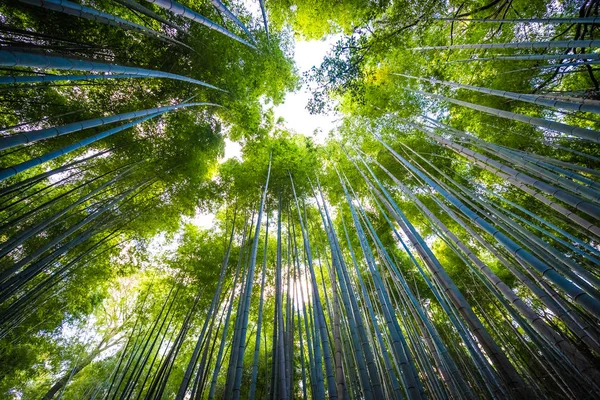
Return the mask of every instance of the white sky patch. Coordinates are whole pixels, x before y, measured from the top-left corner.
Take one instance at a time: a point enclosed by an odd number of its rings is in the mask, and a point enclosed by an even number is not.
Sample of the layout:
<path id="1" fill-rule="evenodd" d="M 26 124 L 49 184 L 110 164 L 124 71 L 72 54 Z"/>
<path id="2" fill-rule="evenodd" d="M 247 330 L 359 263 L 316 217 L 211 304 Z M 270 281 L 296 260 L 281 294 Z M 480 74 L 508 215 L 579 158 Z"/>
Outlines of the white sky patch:
<path id="1" fill-rule="evenodd" d="M 305 264 L 301 263 L 301 272 L 292 283 L 291 293 L 295 303 L 296 307 L 302 309 L 305 304 L 309 304 L 312 300 L 312 294 L 313 290 L 312 283 L 307 275 L 306 268 L 307 268 Z M 315 259 L 312 265 L 316 268 L 317 264 Z"/>
<path id="2" fill-rule="evenodd" d="M 221 158 L 219 162 L 222 163 L 232 158 L 237 158 L 241 161 L 241 153 L 242 145 L 238 142 L 234 142 L 226 138 L 224 139 L 225 145 L 225 153 L 223 158 Z"/>
<path id="3" fill-rule="evenodd" d="M 249 12 L 252 17 L 253 21 L 259 21 L 262 25 L 263 21 L 261 9 L 259 1 L 253 0 L 243 0 L 242 3 L 244 8 Z"/>
<path id="4" fill-rule="evenodd" d="M 59 172 L 52 175 L 48 176 L 48 181 L 52 184 L 56 183 L 62 180 L 67 178 L 74 173 L 73 172 L 73 171 L 66 170 L 68 171 Z M 49 171 L 52 169 L 48 166 L 47 171 Z"/>
<path id="5" fill-rule="evenodd" d="M 311 115 L 306 108 L 311 95 L 307 87 L 302 86 L 297 92 L 287 94 L 284 103 L 274 108 L 275 119 L 281 117 L 285 120 L 284 124 L 286 128 L 300 134 L 311 137 L 319 144 L 324 144 L 327 139 L 329 132 L 338 126 L 342 115 L 333 113 L 326 115 Z M 319 66 L 329 50 L 339 39 L 341 35 L 333 35 L 321 41 L 301 41 L 295 43 L 295 54 L 294 59 L 300 75 L 314 66 Z M 179 244 L 178 240 L 168 241 L 164 234 L 160 234 L 151 240 L 148 250 L 152 254 L 156 255 L 175 250 Z M 211 213 L 204 213 L 197 209 L 195 217 L 184 217 L 183 222 L 192 224 L 201 228 L 208 229 L 215 224 L 215 215 Z M 225 155 L 219 160 L 220 164 L 232 158 L 241 159 L 243 143 L 231 141 L 227 136 L 224 140 L 225 144 Z M 259 3 L 255 3 L 256 7 L 251 6 L 252 2 L 245 2 L 245 5 L 255 17 L 261 17 Z M 319 132 L 314 135 L 315 129 Z"/>
<path id="6" fill-rule="evenodd" d="M 214 224 L 215 220 L 215 215 L 212 213 L 204 213 L 197 209 L 196 214 L 193 218 L 184 217 L 183 222 L 190 223 L 196 226 L 207 229 L 211 228 Z"/>
<path id="7" fill-rule="evenodd" d="M 78 170 L 78 169 L 67 170 L 62 172 L 56 173 L 48 177 L 48 181 L 52 184 L 57 182 L 68 177 Z M 77 161 L 89 157 L 93 156 L 96 152 L 100 152 L 104 150 L 98 150 L 88 149 L 88 150 L 74 158 L 73 161 Z M 106 158 L 112 153 L 108 152 L 104 154 L 96 157 L 97 158 Z M 49 165 L 46 169 L 46 172 L 48 172 L 52 169 Z"/>
<path id="8" fill-rule="evenodd" d="M 177 234 L 174 238 L 170 239 L 164 233 L 160 233 L 151 239 L 149 244 L 147 248 L 149 253 L 155 256 L 163 255 L 169 252 L 174 252 L 178 247 L 180 243 L 181 235 Z"/>
<path id="9" fill-rule="evenodd" d="M 284 102 L 280 105 L 274 108 L 275 119 L 282 117 L 285 121 L 285 127 L 297 133 L 314 138 L 316 143 L 323 144 L 327 138 L 328 132 L 338 126 L 338 121 L 342 116 L 333 112 L 328 115 L 311 115 L 305 107 L 312 96 L 305 84 L 298 91 L 287 94 Z M 299 74 L 302 74 L 314 66 L 319 66 L 329 50 L 339 39 L 340 35 L 332 35 L 322 41 L 301 41 L 295 43 L 295 54 L 294 59 L 298 69 Z M 314 136 L 315 130 L 320 131 Z"/>

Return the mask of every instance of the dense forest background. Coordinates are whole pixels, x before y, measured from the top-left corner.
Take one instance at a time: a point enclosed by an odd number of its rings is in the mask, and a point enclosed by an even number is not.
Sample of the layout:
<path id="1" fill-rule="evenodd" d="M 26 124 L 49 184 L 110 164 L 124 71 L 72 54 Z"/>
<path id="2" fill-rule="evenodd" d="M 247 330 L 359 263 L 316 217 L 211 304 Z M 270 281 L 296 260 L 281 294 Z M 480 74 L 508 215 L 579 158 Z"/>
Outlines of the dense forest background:
<path id="1" fill-rule="evenodd" d="M 0 398 L 15 399 L 297 399 L 598 398 L 600 394 L 600 89 L 599 1 L 485 0 L 410 1 L 188 0 L 10 0 L 0 2 Z M 310 91 L 309 113 L 340 116 L 334 130 L 305 136 L 276 115 L 273 109 L 299 88 Z M 296 42 L 333 39 L 333 45 L 320 64 L 301 74 L 293 60 Z M 234 142 L 242 146 L 239 157 L 224 158 L 225 144 Z M 209 215 L 211 224 L 196 223 Z"/>

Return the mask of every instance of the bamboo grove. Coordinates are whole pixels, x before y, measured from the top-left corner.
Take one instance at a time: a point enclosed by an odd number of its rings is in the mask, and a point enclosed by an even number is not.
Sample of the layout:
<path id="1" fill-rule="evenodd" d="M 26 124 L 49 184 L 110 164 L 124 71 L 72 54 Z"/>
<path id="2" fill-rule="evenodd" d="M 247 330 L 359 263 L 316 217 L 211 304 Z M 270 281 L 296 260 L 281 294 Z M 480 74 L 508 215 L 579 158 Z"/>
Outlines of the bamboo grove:
<path id="1" fill-rule="evenodd" d="M 489 1 L 405 2 L 235 1 L 111 0 L 17 0 L 0 4 L 0 388 L 2 398 L 27 399 L 449 399 L 591 399 L 600 397 L 600 101 L 597 33 L 600 2 Z M 276 119 L 272 108 L 302 84 L 313 92 L 307 108 L 314 113 L 337 111 L 341 121 L 323 144 Z M 294 39 L 328 38 L 334 33 L 338 38 L 321 64 L 300 75 L 292 60 Z M 225 145 L 240 142 L 241 156 L 223 160 Z M 201 215 L 211 215 L 209 225 L 197 223 Z"/>

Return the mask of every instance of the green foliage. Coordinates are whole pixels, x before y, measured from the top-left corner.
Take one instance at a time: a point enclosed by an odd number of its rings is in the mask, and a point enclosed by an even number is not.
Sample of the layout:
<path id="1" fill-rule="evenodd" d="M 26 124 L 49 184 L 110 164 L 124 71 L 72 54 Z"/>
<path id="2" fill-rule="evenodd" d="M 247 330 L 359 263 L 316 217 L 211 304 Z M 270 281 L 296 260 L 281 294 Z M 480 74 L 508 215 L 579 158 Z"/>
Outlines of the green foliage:
<path id="1" fill-rule="evenodd" d="M 514 398 L 562 398 L 597 394 L 598 343 L 594 340 L 598 293 L 596 209 L 599 147 L 594 143 L 445 102 L 427 94 L 437 94 L 479 105 L 592 129 L 600 129 L 593 113 L 575 113 L 434 83 L 435 79 L 580 103 L 598 100 L 597 71 L 593 67 L 545 69 L 540 61 L 474 60 L 480 56 L 533 54 L 531 49 L 418 49 L 459 44 L 593 39 L 594 25 L 568 24 L 490 23 L 487 19 L 597 15 L 597 2 L 492 1 L 268 2 L 271 38 L 239 1 L 226 4 L 247 25 L 256 41 L 256 50 L 147 2 L 140 3 L 171 24 L 134 11 L 126 2 L 102 0 L 84 4 L 159 31 L 193 48 L 155 40 L 132 31 L 20 3 L 0 4 L 5 47 L 171 72 L 207 82 L 226 90 L 221 92 L 170 79 L 103 79 L 0 87 L 0 125 L 10 134 L 189 101 L 220 104 L 175 110 L 4 180 L 0 189 L 0 338 L 0 397 L 85 399 L 110 396 L 172 398 L 201 384 L 199 396 L 247 397 L 256 344 L 259 351 L 257 397 L 281 397 L 280 378 L 293 385 L 287 398 L 324 397 L 343 385 L 360 399 L 363 394 L 360 372 L 392 394 L 395 378 L 416 399 L 416 381 L 424 384 L 424 396 L 486 399 L 493 391 Z M 320 65 L 311 69 L 301 81 L 314 91 L 308 108 L 311 113 L 343 112 L 342 124 L 324 145 L 281 129 L 272 109 L 301 84 L 292 60 L 294 38 L 321 39 L 333 34 L 341 36 Z M 1 168 L 9 168 L 115 127 L 120 123 L 75 132 L 0 152 Z M 245 33 L 206 2 L 186 1 L 182 3 L 246 39 Z M 1 76 L 66 73 L 42 68 L 5 68 Z M 241 157 L 222 161 L 226 138 L 243 144 Z M 270 164 L 270 176 L 262 227 L 255 226 Z M 263 258 L 266 266 L 265 297 L 258 298 Z M 585 49 L 544 49 L 540 54 L 575 53 Z M 566 192 L 583 200 L 575 207 L 560 196 Z M 213 219 L 210 228 L 195 224 L 204 218 Z M 300 383 L 303 367 L 312 381 Z M 254 243 L 258 246 L 256 260 L 249 259 Z M 283 374 L 276 363 L 286 358 Z M 261 320 L 261 336 L 254 334 Z"/>

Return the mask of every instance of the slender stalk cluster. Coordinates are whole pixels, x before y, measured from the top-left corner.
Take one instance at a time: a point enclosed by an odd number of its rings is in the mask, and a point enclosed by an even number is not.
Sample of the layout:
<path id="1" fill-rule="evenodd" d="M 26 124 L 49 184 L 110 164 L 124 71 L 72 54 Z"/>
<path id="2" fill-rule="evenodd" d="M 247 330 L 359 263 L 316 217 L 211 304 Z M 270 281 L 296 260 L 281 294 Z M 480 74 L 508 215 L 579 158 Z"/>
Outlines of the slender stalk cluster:
<path id="1" fill-rule="evenodd" d="M 0 139 L 0 341 L 19 342 L 25 322 L 40 319 L 47 308 L 68 307 L 71 293 L 91 275 L 96 283 L 123 273 L 116 261 L 144 246 L 146 238 L 135 237 L 135 226 L 171 216 L 163 207 L 182 186 L 200 174 L 205 192 L 224 187 L 233 193 L 213 193 L 215 208 L 234 207 L 233 217 L 225 216 L 224 245 L 216 265 L 201 258 L 190 263 L 201 272 L 159 265 L 170 285 L 164 293 L 150 289 L 136 300 L 135 318 L 121 321 L 93 348 L 84 350 L 48 390 L 43 399 L 59 398 L 82 371 L 103 357 L 109 370 L 102 382 L 85 390 L 86 398 L 125 399 L 310 399 L 467 399 L 600 398 L 600 184 L 595 147 L 600 141 L 593 114 L 600 114 L 600 103 L 594 99 L 545 93 L 523 93 L 395 72 L 403 90 L 426 105 L 433 103 L 443 111 L 398 119 L 396 111 L 383 111 L 386 124 L 367 126 L 346 142 L 318 148 L 320 165 L 303 172 L 290 166 L 301 164 L 290 149 L 270 149 L 268 166 L 242 164 L 248 180 L 238 187 L 223 177 L 240 165 L 230 162 L 216 179 L 182 148 L 163 164 L 179 132 L 166 138 L 164 120 L 203 106 L 222 107 L 209 101 L 179 100 L 84 118 L 62 124 L 46 123 L 47 115 L 35 123 L 15 122 Z M 222 95 L 228 92 L 204 81 L 162 70 L 129 66 L 113 58 L 93 59 L 5 46 L 0 51 L 0 66 L 8 69 L 0 81 L 7 92 L 59 81 L 98 84 L 136 78 L 167 79 Z M 600 55 L 584 51 L 599 47 L 600 41 L 578 35 L 575 39 L 492 43 L 466 43 L 410 48 L 411 54 L 518 50 L 449 62 L 556 60 L 556 76 L 561 68 L 591 67 Z M 453 127 L 452 112 L 457 109 L 521 124 L 534 132 L 529 143 L 546 145 L 562 157 L 552 157 Z M 189 46 L 167 34 L 102 11 L 63 0 L 21 0 L 27 4 L 123 29 L 190 50 Z M 161 9 L 219 33 L 255 51 L 260 45 L 242 21 L 219 0 L 210 3 L 248 37 L 248 41 L 186 6 L 171 0 L 148 0 Z M 578 18 L 493 19 L 433 18 L 447 22 L 496 23 L 597 24 L 598 16 L 582 15 Z M 188 28 L 131 0 L 117 2 L 178 32 Z M 540 108 L 511 111 L 477 102 L 480 95 Z M 452 93 L 438 94 L 431 89 L 409 87 L 414 81 Z M 62 322 L 76 313 L 57 308 Z M 265 29 L 269 41 L 265 3 L 260 2 Z M 211 112 L 204 110 L 193 115 L 196 124 Z M 214 270 L 214 285 L 202 276 Z M 526 54 L 520 50 L 541 50 L 545 54 Z M 460 100 L 465 90 L 476 100 Z M 84 71 L 85 75 L 67 74 L 55 71 Z M 185 204 L 196 209 L 198 197 Z M 576 118 L 590 122 L 576 126 Z"/>

